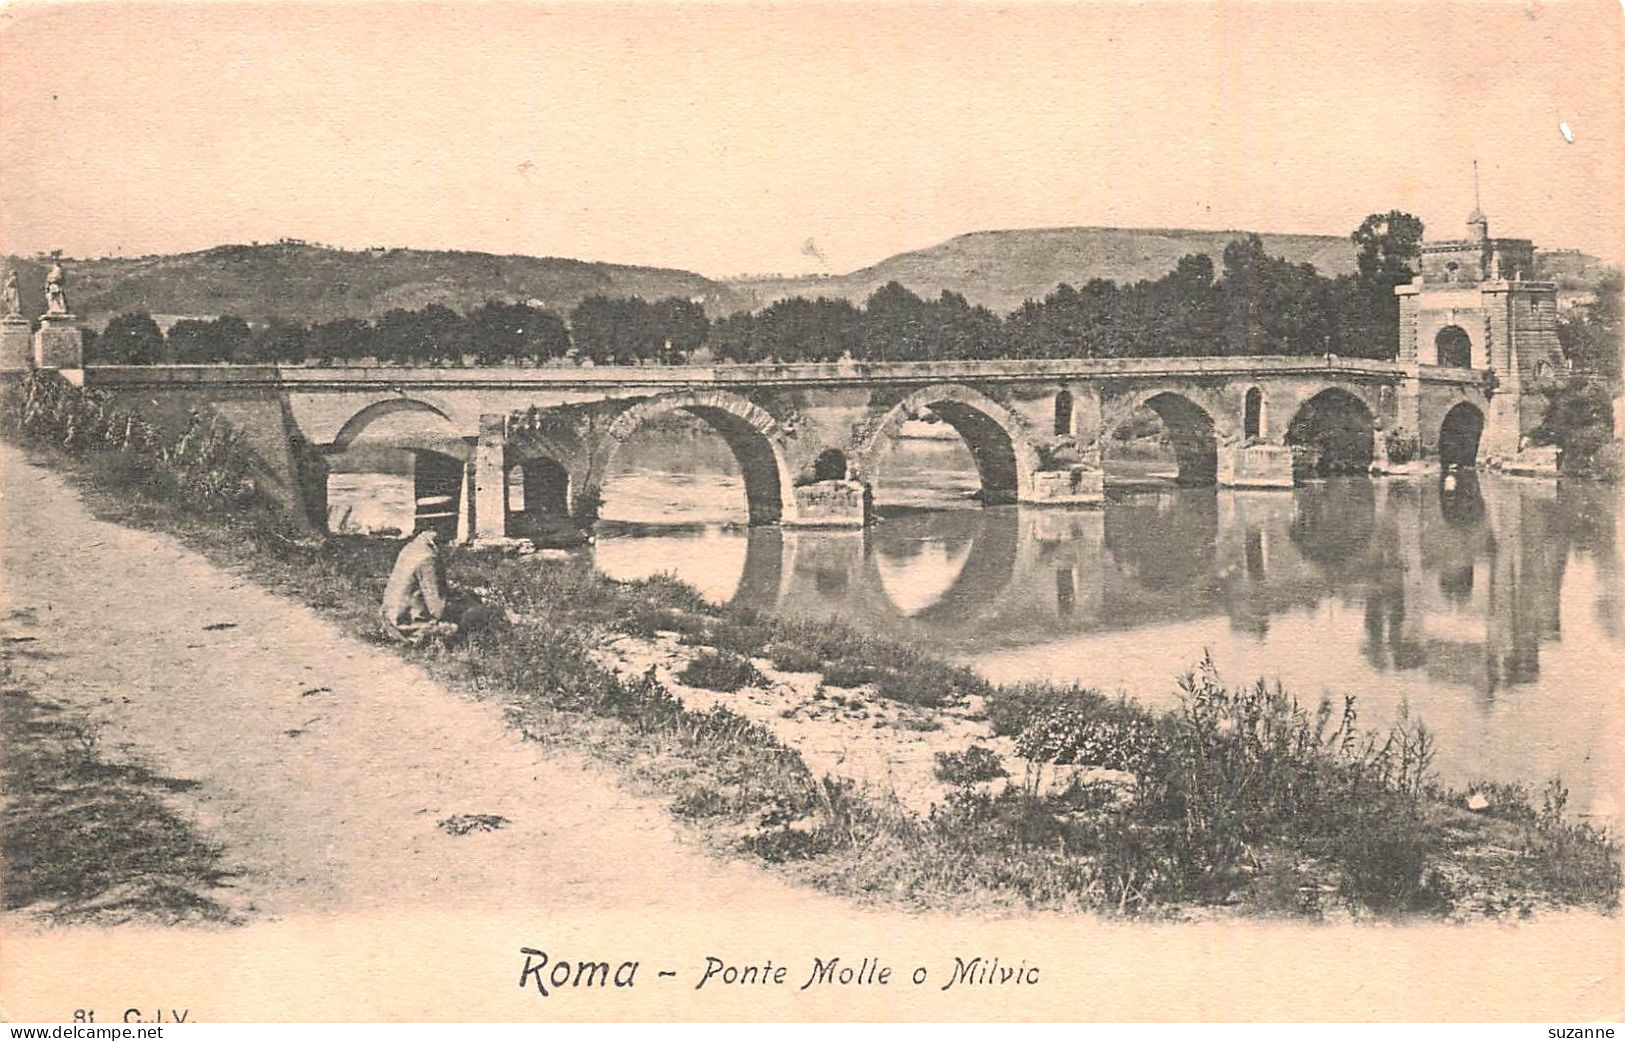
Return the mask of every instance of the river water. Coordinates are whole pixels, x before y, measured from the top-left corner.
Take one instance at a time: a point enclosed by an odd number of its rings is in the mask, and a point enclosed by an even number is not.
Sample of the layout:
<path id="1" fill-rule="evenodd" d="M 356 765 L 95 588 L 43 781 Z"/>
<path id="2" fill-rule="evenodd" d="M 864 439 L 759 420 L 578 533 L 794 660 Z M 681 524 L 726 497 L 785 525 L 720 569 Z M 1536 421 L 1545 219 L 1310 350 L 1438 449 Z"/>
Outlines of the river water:
<path id="1" fill-rule="evenodd" d="M 903 440 L 876 478 L 883 517 L 864 533 L 744 527 L 744 485 L 721 442 L 678 440 L 629 444 L 605 489 L 604 526 L 590 552 L 598 568 L 619 579 L 670 571 L 719 604 L 730 602 L 785 616 L 824 617 L 916 644 L 972 667 L 992 680 L 1073 682 L 1167 706 L 1176 700 L 1176 678 L 1207 653 L 1228 680 L 1277 679 L 1306 703 L 1355 694 L 1365 726 L 1384 727 L 1405 713 L 1436 732 L 1440 779 L 1460 786 L 1478 779 L 1525 782 L 1535 788 L 1560 775 L 1576 812 L 1617 820 L 1625 745 L 1620 699 L 1625 661 L 1620 580 L 1621 532 L 1617 494 L 1606 486 L 1477 475 L 1325 480 L 1280 492 L 1177 487 L 1152 479 L 1111 486 L 1104 509 L 979 507 L 968 499 L 977 479 L 957 441 Z"/>

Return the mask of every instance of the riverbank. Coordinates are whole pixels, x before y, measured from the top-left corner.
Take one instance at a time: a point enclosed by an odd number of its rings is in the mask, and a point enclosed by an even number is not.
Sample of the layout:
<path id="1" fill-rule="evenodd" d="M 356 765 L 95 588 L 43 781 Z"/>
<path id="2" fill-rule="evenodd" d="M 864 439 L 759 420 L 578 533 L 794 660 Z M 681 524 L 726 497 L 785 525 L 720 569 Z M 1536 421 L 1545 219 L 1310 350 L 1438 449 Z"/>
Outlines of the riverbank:
<path id="1" fill-rule="evenodd" d="M 509 725 L 530 739 L 587 753 L 614 767 L 637 791 L 657 797 L 718 853 L 747 855 L 811 886 L 873 902 L 958 910 L 1038 907 L 1171 917 L 1252 914 L 1328 918 L 1423 914 L 1455 918 L 1533 914 L 1568 905 L 1608 911 L 1618 905 L 1619 867 L 1610 839 L 1566 820 L 1560 791 L 1538 798 L 1504 785 L 1451 793 L 1430 784 L 1430 735 L 1413 725 L 1382 735 L 1363 734 L 1352 706 L 1301 706 L 1268 687 L 1232 690 L 1209 671 L 1190 677 L 1180 709 L 1162 714 L 1086 691 L 1044 686 L 998 687 L 920 652 L 829 625 L 783 622 L 711 606 L 675 582 L 612 583 L 577 563 L 456 550 L 449 561 L 452 580 L 502 606 L 513 618 L 460 647 L 397 650 L 444 682 L 498 706 Z M 361 640 L 376 638 L 373 613 L 395 546 L 357 538 L 304 536 L 282 529 L 247 498 L 204 509 L 150 479 L 152 461 L 91 444 L 72 454 L 36 444 L 39 458 L 72 474 L 99 516 L 164 532 L 266 586 L 312 607 Z M 744 706 L 782 686 L 787 673 L 846 727 L 881 734 L 942 735 L 889 791 L 869 768 L 854 781 L 811 744 L 804 755 L 794 730 Z M 942 793 L 921 809 L 914 800 L 923 762 Z M 680 648 L 684 662 L 644 660 Z"/>

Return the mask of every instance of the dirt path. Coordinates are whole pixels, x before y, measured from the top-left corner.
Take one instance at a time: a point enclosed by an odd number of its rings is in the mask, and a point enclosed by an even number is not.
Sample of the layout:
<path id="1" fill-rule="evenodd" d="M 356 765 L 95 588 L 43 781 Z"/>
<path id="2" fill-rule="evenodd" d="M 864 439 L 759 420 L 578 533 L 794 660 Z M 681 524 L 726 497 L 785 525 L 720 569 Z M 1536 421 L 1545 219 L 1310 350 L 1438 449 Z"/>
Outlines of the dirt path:
<path id="1" fill-rule="evenodd" d="M 700 910 L 727 902 L 820 901 L 742 863 L 724 863 L 685 843 L 659 807 L 619 790 L 614 779 L 575 755 L 525 742 L 503 723 L 497 708 L 455 695 L 389 652 L 357 642 L 309 611 L 222 570 L 170 538 L 97 521 L 59 474 L 27 464 L 17 449 L 0 444 L 0 613 L 7 636 L 34 637 L 10 664 L 21 680 L 42 695 L 90 713 L 105 749 L 127 749 L 167 774 L 200 782 L 179 804 L 240 875 L 214 898 L 247 916 L 411 908 L 508 910 L 563 902 L 574 908 Z M 495 814 L 512 822 L 499 830 L 450 836 L 437 823 L 455 814 Z"/>

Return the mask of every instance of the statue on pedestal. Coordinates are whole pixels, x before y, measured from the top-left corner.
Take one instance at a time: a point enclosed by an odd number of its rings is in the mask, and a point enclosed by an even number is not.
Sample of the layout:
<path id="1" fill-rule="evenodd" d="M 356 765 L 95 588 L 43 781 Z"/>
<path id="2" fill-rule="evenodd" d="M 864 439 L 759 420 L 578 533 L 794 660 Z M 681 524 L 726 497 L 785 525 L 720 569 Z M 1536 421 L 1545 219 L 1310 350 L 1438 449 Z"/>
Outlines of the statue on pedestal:
<path id="1" fill-rule="evenodd" d="M 46 314 L 65 314 L 69 313 L 64 290 L 65 276 L 60 263 L 53 263 L 47 275 L 46 295 L 47 299 Z"/>
<path id="2" fill-rule="evenodd" d="M 16 272 L 14 268 L 8 265 L 5 274 L 3 285 L 0 289 L 0 315 L 7 316 L 20 316 L 21 312 L 20 292 Z"/>

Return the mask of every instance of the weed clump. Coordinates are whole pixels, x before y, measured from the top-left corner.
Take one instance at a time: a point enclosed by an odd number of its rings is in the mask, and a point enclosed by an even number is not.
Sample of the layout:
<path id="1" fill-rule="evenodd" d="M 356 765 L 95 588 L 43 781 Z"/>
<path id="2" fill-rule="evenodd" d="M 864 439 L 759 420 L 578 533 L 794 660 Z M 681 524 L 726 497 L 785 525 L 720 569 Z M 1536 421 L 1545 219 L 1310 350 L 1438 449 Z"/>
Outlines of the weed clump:
<path id="1" fill-rule="evenodd" d="M 684 684 L 720 692 L 731 693 L 748 686 L 756 686 L 765 683 L 765 679 L 749 660 L 734 654 L 723 652 L 704 651 L 686 665 L 676 678 Z"/>

